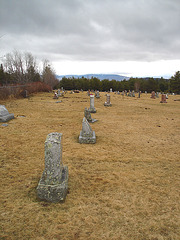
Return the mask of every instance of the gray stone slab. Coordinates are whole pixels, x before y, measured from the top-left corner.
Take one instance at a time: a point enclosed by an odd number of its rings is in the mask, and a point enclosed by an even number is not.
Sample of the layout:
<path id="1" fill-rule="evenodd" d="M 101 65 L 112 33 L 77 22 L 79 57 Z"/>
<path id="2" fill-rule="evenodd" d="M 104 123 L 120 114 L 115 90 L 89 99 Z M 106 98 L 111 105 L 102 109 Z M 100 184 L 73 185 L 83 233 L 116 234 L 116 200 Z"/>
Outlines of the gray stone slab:
<path id="1" fill-rule="evenodd" d="M 4 105 L 0 105 L 0 122 L 6 122 L 12 119 L 14 119 L 14 114 L 10 114 Z"/>
<path id="2" fill-rule="evenodd" d="M 68 188 L 68 168 L 67 166 L 63 166 L 62 159 L 62 146 L 61 142 L 62 138 L 62 134 L 60 133 L 54 132 L 56 133 L 50 133 L 47 137 L 45 143 L 45 168 L 42 175 L 37 188 L 37 194 L 40 199 L 45 200 L 51 202 L 61 202 L 65 200 L 67 194 Z"/>

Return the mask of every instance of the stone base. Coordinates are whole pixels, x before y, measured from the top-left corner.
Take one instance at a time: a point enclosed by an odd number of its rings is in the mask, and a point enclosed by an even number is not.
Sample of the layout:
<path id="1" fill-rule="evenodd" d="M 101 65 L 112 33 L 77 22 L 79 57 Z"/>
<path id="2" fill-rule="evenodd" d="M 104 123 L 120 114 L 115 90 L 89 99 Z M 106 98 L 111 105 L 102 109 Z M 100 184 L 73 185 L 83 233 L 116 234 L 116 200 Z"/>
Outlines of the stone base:
<path id="1" fill-rule="evenodd" d="M 96 109 L 94 108 L 89 108 L 88 111 L 89 109 L 90 113 L 96 113 Z"/>
<path id="2" fill-rule="evenodd" d="M 105 101 L 104 106 L 112 106 L 111 102 L 109 105 L 107 102 L 106 102 Z"/>
<path id="3" fill-rule="evenodd" d="M 99 120 L 94 119 L 88 120 L 87 118 L 88 122 L 93 123 Z"/>
<path id="4" fill-rule="evenodd" d="M 160 103 L 167 103 L 167 101 L 160 101 Z"/>
<path id="5" fill-rule="evenodd" d="M 0 118 L 0 122 L 6 122 L 12 119 L 14 119 L 14 114 L 7 114 L 9 115 L 1 116 Z"/>
<path id="6" fill-rule="evenodd" d="M 89 136 L 83 137 L 82 134 L 82 130 L 80 133 L 79 139 L 79 143 L 92 144 L 96 143 L 96 140 L 95 131 L 93 131 L 93 136 L 91 137 L 87 137 Z"/>
<path id="7" fill-rule="evenodd" d="M 42 179 L 42 177 L 40 180 L 37 189 L 37 194 L 40 199 L 45 200 L 51 202 L 63 202 L 65 199 L 67 194 L 68 188 L 68 167 L 66 166 L 64 166 L 62 172 L 62 182 L 59 184 L 51 185 L 47 185 Z"/>

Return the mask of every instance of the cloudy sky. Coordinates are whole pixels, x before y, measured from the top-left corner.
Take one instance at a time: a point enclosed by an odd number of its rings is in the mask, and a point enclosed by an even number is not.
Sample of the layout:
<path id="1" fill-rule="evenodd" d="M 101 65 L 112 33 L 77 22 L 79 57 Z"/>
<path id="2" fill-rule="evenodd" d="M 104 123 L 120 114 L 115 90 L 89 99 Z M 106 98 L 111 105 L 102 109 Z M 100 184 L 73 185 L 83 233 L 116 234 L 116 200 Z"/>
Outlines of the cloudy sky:
<path id="1" fill-rule="evenodd" d="M 47 59 L 51 62 L 57 74 L 75 74 L 98 73 L 112 73 L 130 76 L 172 76 L 176 71 L 180 70 L 180 0 L 0 0 L 0 61 L 2 61 L 4 55 L 15 50 L 23 52 L 30 52 L 40 61 Z"/>

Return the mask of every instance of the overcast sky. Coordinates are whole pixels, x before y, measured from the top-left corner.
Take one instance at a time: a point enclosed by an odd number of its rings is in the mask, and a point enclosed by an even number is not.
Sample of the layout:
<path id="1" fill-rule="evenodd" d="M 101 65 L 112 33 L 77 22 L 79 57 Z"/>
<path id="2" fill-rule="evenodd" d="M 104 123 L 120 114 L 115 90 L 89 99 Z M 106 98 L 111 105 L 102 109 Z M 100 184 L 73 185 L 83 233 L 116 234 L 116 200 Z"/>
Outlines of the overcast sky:
<path id="1" fill-rule="evenodd" d="M 180 0 L 0 0 L 0 53 L 1 61 L 5 54 L 17 50 L 23 52 L 31 52 L 39 60 L 48 59 L 52 64 L 57 74 L 74 74 L 97 73 L 114 73 L 129 76 L 172 76 L 176 71 L 180 70 Z"/>

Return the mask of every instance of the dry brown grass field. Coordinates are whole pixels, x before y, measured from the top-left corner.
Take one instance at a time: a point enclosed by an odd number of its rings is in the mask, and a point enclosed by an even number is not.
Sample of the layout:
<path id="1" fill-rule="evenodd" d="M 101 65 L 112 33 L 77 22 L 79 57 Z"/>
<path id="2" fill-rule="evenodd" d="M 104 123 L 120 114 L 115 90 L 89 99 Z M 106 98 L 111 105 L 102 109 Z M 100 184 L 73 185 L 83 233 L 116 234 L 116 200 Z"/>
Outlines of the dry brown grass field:
<path id="1" fill-rule="evenodd" d="M 82 125 L 82 121 L 84 114 L 84 108 L 90 106 L 90 100 L 85 92 L 72 94 L 68 93 L 61 99 L 63 103 L 56 103 L 52 93 L 42 93 L 36 94 L 29 99 L 11 99 L 0 102 L 16 117 L 9 122 L 7 127 L 0 126 L 0 161 L 1 183 L 0 198 L 1 202 L 0 209 L 1 222 L 0 239 L 7 240 L 25 240 L 29 239 L 42 240 L 174 240 L 180 240 L 179 164 L 180 156 L 180 102 L 173 100 L 180 98 L 180 96 L 170 96 L 166 104 L 161 104 L 160 99 L 151 99 L 149 94 L 142 94 L 141 98 L 132 98 L 111 93 L 111 99 L 112 107 L 107 107 L 103 105 L 106 99 L 105 93 L 100 93 L 101 99 L 95 99 L 95 106 L 97 113 L 90 115 L 98 121 L 90 125 L 97 135 L 97 144 L 78 144 L 78 138 Z M 63 133 L 63 164 L 69 167 L 69 192 L 64 203 L 52 203 L 41 201 L 37 198 L 36 188 L 44 168 L 44 143 L 47 135 L 52 132 L 58 132 Z"/>

